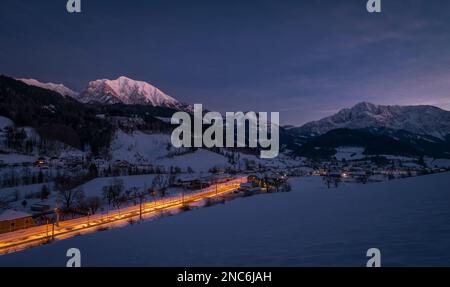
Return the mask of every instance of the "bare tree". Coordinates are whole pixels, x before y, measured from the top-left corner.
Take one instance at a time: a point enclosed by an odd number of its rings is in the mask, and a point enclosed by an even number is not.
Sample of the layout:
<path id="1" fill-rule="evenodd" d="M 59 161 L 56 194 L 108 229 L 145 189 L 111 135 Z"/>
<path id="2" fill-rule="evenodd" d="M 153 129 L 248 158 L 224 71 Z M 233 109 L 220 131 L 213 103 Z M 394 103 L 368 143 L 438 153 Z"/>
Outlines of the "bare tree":
<path id="1" fill-rule="evenodd" d="M 100 207 L 101 205 L 101 198 L 97 196 L 93 196 L 86 199 L 86 205 L 89 210 L 90 214 L 95 214 Z"/>
<path id="2" fill-rule="evenodd" d="M 159 192 L 161 197 L 163 197 L 166 195 L 166 191 L 169 185 L 169 180 L 167 176 L 159 175 L 157 175 L 152 182 L 152 190 L 156 192 Z"/>
<path id="3" fill-rule="evenodd" d="M 120 209 L 120 205 L 124 202 L 126 201 L 126 196 L 122 193 L 124 193 L 124 185 L 123 180 L 116 178 L 112 180 L 110 185 L 103 188 L 103 194 L 104 198 L 108 200 L 108 204 L 111 205 L 111 204 L 118 209 Z"/>
<path id="4" fill-rule="evenodd" d="M 58 194 L 58 199 L 63 205 L 63 209 L 67 210 L 67 211 L 72 209 L 77 201 L 84 196 L 84 193 L 82 187 L 77 187 L 82 183 L 78 178 L 68 177 L 60 177 L 55 180 L 55 188 Z"/>

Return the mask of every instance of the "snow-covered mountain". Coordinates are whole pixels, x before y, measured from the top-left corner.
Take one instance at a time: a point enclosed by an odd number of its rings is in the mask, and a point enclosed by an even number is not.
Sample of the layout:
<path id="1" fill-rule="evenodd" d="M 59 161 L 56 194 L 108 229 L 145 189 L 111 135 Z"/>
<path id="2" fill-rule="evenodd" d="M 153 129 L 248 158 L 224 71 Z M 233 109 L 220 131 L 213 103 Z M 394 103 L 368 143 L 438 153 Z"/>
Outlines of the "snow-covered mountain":
<path id="1" fill-rule="evenodd" d="M 433 106 L 385 106 L 362 102 L 351 108 L 347 108 L 340 111 L 336 114 L 318 121 L 310 122 L 295 130 L 295 132 L 304 135 L 320 135 L 332 130 L 340 128 L 354 129 L 381 128 L 396 130 L 404 130 L 414 134 L 429 135 L 439 138 L 443 138 L 450 134 L 450 112 Z"/>
<path id="2" fill-rule="evenodd" d="M 87 88 L 80 94 L 78 98 L 81 102 L 86 103 L 114 104 L 118 103 L 129 104 L 134 104 L 149 105 L 163 107 L 179 108 L 183 106 L 179 101 L 169 96 L 157 88 L 148 83 L 141 81 L 136 81 L 122 76 L 115 80 L 103 79 L 92 81 L 88 84 Z"/>
<path id="3" fill-rule="evenodd" d="M 67 96 L 75 98 L 78 96 L 78 93 L 65 86 L 62 84 L 47 83 L 43 83 L 35 79 L 17 79 L 28 85 L 34 86 L 54 91 L 64 96 Z"/>

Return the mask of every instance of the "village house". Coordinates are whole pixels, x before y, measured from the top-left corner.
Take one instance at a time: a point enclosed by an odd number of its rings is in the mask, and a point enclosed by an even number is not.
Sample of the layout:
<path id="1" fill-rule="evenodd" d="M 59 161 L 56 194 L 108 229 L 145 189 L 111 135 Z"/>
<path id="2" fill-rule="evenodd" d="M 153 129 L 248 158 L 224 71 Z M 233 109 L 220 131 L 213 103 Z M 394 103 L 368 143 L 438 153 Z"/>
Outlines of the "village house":
<path id="1" fill-rule="evenodd" d="M 194 176 L 188 175 L 190 176 L 181 176 L 174 182 L 174 186 L 177 186 L 192 190 L 196 190 L 204 188 L 210 186 L 212 183 L 211 179 Z"/>
<path id="2" fill-rule="evenodd" d="M 262 189 L 258 186 L 254 187 L 252 183 L 248 182 L 244 183 L 241 183 L 238 189 L 238 191 L 243 192 L 247 194 L 251 194 L 262 191 L 260 190 Z"/>
<path id="3" fill-rule="evenodd" d="M 246 191 L 253 188 L 253 185 L 251 183 L 247 182 L 245 183 L 241 183 L 239 186 L 238 190 L 241 191 Z"/>
<path id="4" fill-rule="evenodd" d="M 136 167 L 138 171 L 145 174 L 148 173 L 154 169 L 153 165 L 149 163 L 143 162 L 138 164 L 137 163 Z"/>
<path id="5" fill-rule="evenodd" d="M 231 180 L 232 178 L 231 176 L 225 175 L 215 175 L 217 176 L 212 176 L 208 178 L 209 183 L 214 184 L 219 184 L 224 183 Z"/>
<path id="6" fill-rule="evenodd" d="M 113 174 L 117 176 L 121 176 L 128 175 L 129 170 L 135 166 L 125 160 L 115 160 L 112 166 L 113 170 Z"/>
<path id="7" fill-rule="evenodd" d="M 0 211 L 0 234 L 10 232 L 35 226 L 35 223 L 31 215 L 23 212 L 12 210 L 5 210 L 4 212 Z"/>

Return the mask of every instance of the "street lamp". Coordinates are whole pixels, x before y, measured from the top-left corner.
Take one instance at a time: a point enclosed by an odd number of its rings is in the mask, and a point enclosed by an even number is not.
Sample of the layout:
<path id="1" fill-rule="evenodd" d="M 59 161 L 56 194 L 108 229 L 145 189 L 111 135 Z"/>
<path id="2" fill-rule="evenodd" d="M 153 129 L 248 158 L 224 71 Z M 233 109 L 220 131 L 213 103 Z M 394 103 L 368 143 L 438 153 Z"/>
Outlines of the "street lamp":
<path id="1" fill-rule="evenodd" d="M 46 219 L 46 236 L 48 239 L 49 235 L 49 221 L 47 217 Z"/>
<path id="2" fill-rule="evenodd" d="M 182 206 L 184 206 L 184 197 L 185 187 L 183 184 L 182 195 Z"/>
<path id="3" fill-rule="evenodd" d="M 139 194 L 140 209 L 140 220 L 144 219 L 142 217 L 142 210 L 143 196 L 144 196 L 143 194 Z"/>
<path id="4" fill-rule="evenodd" d="M 59 216 L 59 211 L 60 211 L 58 207 L 57 206 L 54 210 L 56 215 L 56 226 L 59 226 L 59 222 L 60 218 L 59 219 L 60 214 Z"/>
<path id="5" fill-rule="evenodd" d="M 52 240 L 54 240 L 55 236 L 55 222 L 53 222 L 52 227 Z"/>

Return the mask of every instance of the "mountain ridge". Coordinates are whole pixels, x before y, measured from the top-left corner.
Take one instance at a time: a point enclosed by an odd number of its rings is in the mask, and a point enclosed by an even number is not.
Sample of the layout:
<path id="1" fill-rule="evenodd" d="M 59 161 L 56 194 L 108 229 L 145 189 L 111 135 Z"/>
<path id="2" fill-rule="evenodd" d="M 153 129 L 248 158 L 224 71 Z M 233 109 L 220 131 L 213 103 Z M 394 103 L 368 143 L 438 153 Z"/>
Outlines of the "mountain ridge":
<path id="1" fill-rule="evenodd" d="M 64 85 L 65 84 L 57 84 L 50 82 L 46 83 L 38 81 L 39 80 L 28 78 L 30 79 L 21 78 L 16 79 L 28 85 L 37 87 L 53 91 L 58 93 L 64 96 L 68 96 L 73 98 L 77 98 L 78 93 Z"/>
<path id="2" fill-rule="evenodd" d="M 183 104 L 171 96 L 166 94 L 154 86 L 144 81 L 137 81 L 127 77 L 121 76 L 114 80 L 106 79 L 100 79 L 89 82 L 84 91 L 78 96 L 78 100 L 84 103 L 113 104 L 119 104 L 117 103 L 132 105 L 138 104 L 174 108 L 180 108 Z"/>
<path id="3" fill-rule="evenodd" d="M 416 134 L 432 136 L 441 139 L 445 139 L 450 133 L 450 111 L 446 111 L 437 107 L 422 105 L 417 106 L 381 105 L 377 105 L 366 102 L 361 102 L 350 108 L 342 109 L 338 113 L 322 119 L 304 124 L 303 126 L 291 129 L 295 134 L 310 136 L 316 136 L 324 134 L 335 129 L 347 129 L 386 128 L 394 130 L 402 130 Z"/>
<path id="4" fill-rule="evenodd" d="M 144 81 L 137 81 L 125 76 L 121 76 L 116 79 L 99 79 L 90 81 L 81 93 L 76 92 L 63 84 L 47 83 L 34 79 L 16 78 L 20 81 L 28 85 L 37 87 L 53 91 L 65 96 L 70 97 L 84 104 L 92 104 L 109 105 L 114 104 L 137 105 L 144 105 L 156 107 L 162 107 L 171 108 L 179 110 L 192 111 L 192 106 L 181 102 L 165 93 L 158 88 Z"/>

